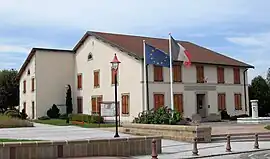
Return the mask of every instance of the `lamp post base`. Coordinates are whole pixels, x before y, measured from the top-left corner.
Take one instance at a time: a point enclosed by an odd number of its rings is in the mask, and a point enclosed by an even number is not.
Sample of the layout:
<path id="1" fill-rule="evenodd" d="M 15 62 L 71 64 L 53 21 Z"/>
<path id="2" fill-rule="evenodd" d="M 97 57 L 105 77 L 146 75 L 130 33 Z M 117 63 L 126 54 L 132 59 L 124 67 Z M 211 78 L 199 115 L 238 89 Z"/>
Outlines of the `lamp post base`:
<path id="1" fill-rule="evenodd" d="M 116 139 L 116 137 L 120 137 L 118 133 L 117 132 L 114 136 Z"/>

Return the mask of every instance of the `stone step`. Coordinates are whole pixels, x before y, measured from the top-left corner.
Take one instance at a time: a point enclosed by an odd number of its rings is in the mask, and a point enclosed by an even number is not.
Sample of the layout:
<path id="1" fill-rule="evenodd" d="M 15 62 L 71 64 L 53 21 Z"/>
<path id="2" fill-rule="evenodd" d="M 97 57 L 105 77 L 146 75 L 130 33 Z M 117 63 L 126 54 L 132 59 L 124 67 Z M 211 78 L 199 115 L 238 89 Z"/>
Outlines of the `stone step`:
<path id="1" fill-rule="evenodd" d="M 248 134 L 242 135 L 238 134 L 236 135 L 231 135 L 231 141 L 254 141 L 255 139 L 255 138 L 254 134 Z M 258 137 L 259 141 L 270 141 L 270 133 L 266 133 L 268 134 L 259 134 Z M 211 141 L 225 141 L 227 140 L 226 135 L 222 135 L 218 136 L 212 136 Z"/>
<path id="2" fill-rule="evenodd" d="M 230 137 L 237 136 L 253 136 L 256 134 L 254 133 L 234 133 L 230 134 L 232 136 Z M 215 135 L 211 135 L 211 137 L 225 137 L 228 135 L 226 134 L 219 134 Z M 270 132 L 261 132 L 257 133 L 259 136 L 268 135 L 270 135 Z"/>

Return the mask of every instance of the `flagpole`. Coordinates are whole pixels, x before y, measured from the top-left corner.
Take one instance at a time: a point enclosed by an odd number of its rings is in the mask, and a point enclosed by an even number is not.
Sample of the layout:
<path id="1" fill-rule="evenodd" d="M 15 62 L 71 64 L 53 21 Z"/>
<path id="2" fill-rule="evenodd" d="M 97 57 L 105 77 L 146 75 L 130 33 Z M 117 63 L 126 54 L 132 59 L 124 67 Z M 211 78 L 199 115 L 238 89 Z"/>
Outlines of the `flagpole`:
<path id="1" fill-rule="evenodd" d="M 173 61 L 172 55 L 171 40 L 171 33 L 169 33 L 169 48 L 170 62 L 170 95 L 171 99 L 170 97 L 171 101 L 171 110 L 174 110 L 174 106 L 173 93 L 173 65 L 172 67 Z"/>
<path id="2" fill-rule="evenodd" d="M 146 71 L 147 67 L 146 62 L 145 47 L 145 40 L 143 40 L 143 58 L 144 56 L 143 62 L 144 68 L 143 66 L 144 71 L 143 69 L 144 73 L 144 108 L 142 109 L 147 110 L 147 106 L 148 108 L 147 103 L 148 103 L 147 100 L 148 99 L 147 96 L 147 82 L 146 84 L 147 80 L 147 72 Z"/>

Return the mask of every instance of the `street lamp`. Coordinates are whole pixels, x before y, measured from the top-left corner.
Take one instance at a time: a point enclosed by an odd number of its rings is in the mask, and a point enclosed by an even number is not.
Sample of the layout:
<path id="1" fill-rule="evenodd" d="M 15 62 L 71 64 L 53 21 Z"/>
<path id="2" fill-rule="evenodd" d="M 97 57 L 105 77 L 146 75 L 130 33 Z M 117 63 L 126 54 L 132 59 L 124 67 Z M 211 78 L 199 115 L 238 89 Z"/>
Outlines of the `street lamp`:
<path id="1" fill-rule="evenodd" d="M 117 119 L 118 111 L 117 96 L 117 73 L 119 66 L 120 62 L 121 63 L 118 59 L 115 53 L 113 60 L 111 62 L 112 65 L 111 68 L 113 70 L 114 76 L 115 81 L 114 79 L 115 84 L 114 82 L 115 86 L 115 121 L 116 129 L 114 138 L 115 137 L 119 137 L 118 130 L 118 123 Z"/>

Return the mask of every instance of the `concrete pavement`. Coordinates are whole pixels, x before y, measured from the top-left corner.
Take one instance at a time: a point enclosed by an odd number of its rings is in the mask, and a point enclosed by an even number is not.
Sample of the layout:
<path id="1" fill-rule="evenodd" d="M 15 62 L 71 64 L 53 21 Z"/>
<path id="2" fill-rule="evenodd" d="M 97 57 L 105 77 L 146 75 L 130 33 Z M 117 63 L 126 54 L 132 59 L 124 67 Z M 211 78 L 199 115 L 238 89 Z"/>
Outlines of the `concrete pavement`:
<path id="1" fill-rule="evenodd" d="M 1 129 L 0 134 L 0 138 L 24 139 L 39 140 L 74 140 L 83 139 L 106 138 L 113 138 L 114 132 L 106 130 L 95 128 L 83 128 L 75 126 L 56 126 L 40 124 L 35 124 L 35 127 L 25 128 L 17 128 Z M 193 144 L 184 142 L 162 139 L 162 154 L 159 154 L 158 159 L 164 159 L 195 158 L 192 155 Z M 209 157 L 212 155 L 216 156 L 211 158 L 222 159 L 216 155 L 226 155 L 231 153 L 225 152 L 226 143 L 224 142 L 214 143 L 198 143 L 199 157 L 203 157 L 201 156 Z M 244 153 L 248 151 L 253 151 L 253 142 L 232 142 L 231 145 L 232 149 L 232 153 L 240 153 Z M 270 142 L 264 141 L 259 141 L 260 149 L 270 149 Z M 146 156 L 137 156 L 132 158 L 141 159 L 148 159 L 152 156 L 150 154 Z M 124 137 L 135 136 L 131 135 L 120 133 L 120 137 Z M 238 155 L 222 156 L 223 158 L 232 157 L 239 157 L 239 154 Z"/>

